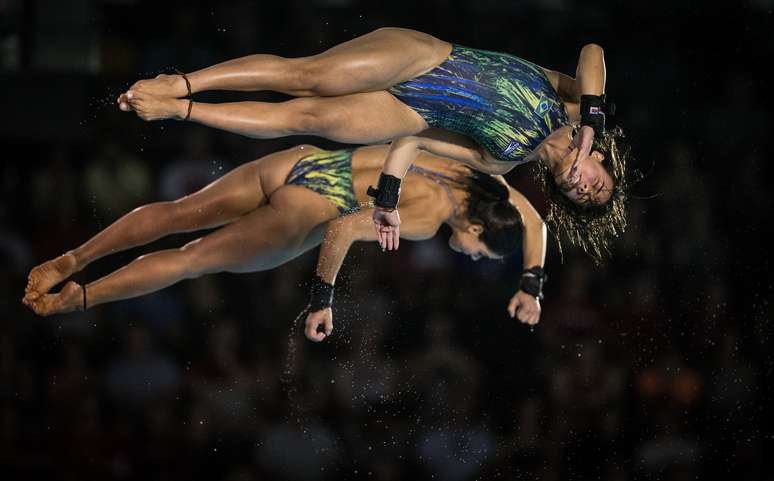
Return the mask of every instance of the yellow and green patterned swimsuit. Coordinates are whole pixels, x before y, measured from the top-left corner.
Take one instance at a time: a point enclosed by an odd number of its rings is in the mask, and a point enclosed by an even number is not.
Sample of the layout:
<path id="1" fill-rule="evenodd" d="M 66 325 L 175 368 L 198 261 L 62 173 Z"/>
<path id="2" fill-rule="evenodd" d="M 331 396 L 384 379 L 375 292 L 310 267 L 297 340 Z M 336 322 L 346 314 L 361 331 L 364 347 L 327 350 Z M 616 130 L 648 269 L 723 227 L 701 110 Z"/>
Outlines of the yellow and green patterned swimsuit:
<path id="1" fill-rule="evenodd" d="M 353 186 L 352 157 L 355 149 L 332 151 L 322 151 L 302 157 L 292 168 L 285 182 L 288 185 L 298 185 L 306 188 L 324 197 L 336 205 L 341 215 L 346 215 L 359 210 L 360 206 L 354 193 Z M 457 205 L 449 189 L 448 182 L 455 182 L 452 178 L 440 173 L 414 165 L 409 168 L 408 173 L 420 174 L 445 188 L 457 211 Z"/>
<path id="2" fill-rule="evenodd" d="M 352 149 L 332 151 L 323 151 L 305 156 L 294 165 L 286 180 L 285 184 L 302 186 L 319 194 L 335 204 L 342 216 L 358 210 L 359 205 L 353 190 L 352 167 Z"/>
<path id="3" fill-rule="evenodd" d="M 426 74 L 394 86 L 388 91 L 423 117 L 429 126 L 441 128 L 469 136 L 498 160 L 520 163 L 525 162 L 527 155 L 552 131 L 569 123 L 563 103 L 540 67 L 516 56 L 454 45 L 449 57 L 441 64 Z"/>

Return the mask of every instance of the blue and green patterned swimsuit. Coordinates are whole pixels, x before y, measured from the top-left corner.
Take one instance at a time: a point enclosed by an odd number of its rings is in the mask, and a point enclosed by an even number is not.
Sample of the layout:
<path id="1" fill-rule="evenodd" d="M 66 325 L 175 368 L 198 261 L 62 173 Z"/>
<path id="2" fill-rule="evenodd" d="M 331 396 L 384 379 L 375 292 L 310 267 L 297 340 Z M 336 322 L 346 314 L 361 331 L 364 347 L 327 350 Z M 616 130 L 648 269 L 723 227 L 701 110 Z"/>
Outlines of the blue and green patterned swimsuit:
<path id="1" fill-rule="evenodd" d="M 449 57 L 441 64 L 426 74 L 394 86 L 388 91 L 423 117 L 429 126 L 445 129 L 469 136 L 498 160 L 520 164 L 525 162 L 528 154 L 552 131 L 569 123 L 564 106 L 543 70 L 538 66 L 515 56 L 496 52 L 478 50 L 454 45 Z"/>

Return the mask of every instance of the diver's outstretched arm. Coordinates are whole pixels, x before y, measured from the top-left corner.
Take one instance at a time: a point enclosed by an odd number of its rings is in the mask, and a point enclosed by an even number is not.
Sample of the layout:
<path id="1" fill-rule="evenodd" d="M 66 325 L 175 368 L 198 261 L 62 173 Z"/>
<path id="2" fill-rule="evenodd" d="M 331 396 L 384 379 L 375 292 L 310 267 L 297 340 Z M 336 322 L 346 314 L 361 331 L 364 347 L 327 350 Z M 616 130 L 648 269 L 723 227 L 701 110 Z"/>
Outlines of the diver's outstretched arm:
<path id="1" fill-rule="evenodd" d="M 316 274 L 317 280 L 332 290 L 338 273 L 349 249 L 354 242 L 379 240 L 371 220 L 373 209 L 364 209 L 359 212 L 330 221 L 326 229 L 325 237 L 321 245 Z M 403 233 L 408 237 L 417 240 L 430 238 L 435 235 L 441 224 L 440 216 L 434 215 L 434 209 L 426 203 L 410 199 L 401 206 L 406 216 Z M 308 339 L 317 342 L 321 341 L 333 331 L 332 309 L 328 306 L 321 309 L 312 310 L 308 315 L 305 326 L 305 333 Z M 381 245 L 383 249 L 397 249 L 398 244 L 389 243 Z M 323 326 L 326 332 L 317 332 L 318 326 Z"/>
<path id="2" fill-rule="evenodd" d="M 329 222 L 326 228 L 325 236 L 320 248 L 316 273 L 323 281 L 331 285 L 335 284 L 336 278 L 351 245 L 357 241 L 371 241 L 376 240 L 376 235 L 370 220 L 373 209 L 363 209 L 350 215 L 340 217 Z"/>
<path id="3" fill-rule="evenodd" d="M 540 215 L 525 196 L 515 189 L 509 186 L 509 202 L 516 207 L 522 218 L 523 232 L 523 262 L 525 267 L 532 267 L 536 266 L 543 267 L 545 262 L 547 230 L 546 225 Z M 500 178 L 504 183 L 504 179 Z"/>
<path id="4" fill-rule="evenodd" d="M 402 179 L 421 151 L 449 158 L 463 163 L 476 170 L 492 174 L 499 174 L 507 172 L 513 167 L 514 163 L 510 162 L 502 162 L 494 159 L 480 147 L 467 137 L 456 133 L 431 129 L 418 135 L 402 137 L 392 142 L 382 170 L 382 174 Z M 394 205 L 384 207 L 377 198 L 378 207 L 374 210 L 373 220 L 382 244 L 391 242 L 397 246 L 400 235 L 400 220 Z"/>
<path id="5" fill-rule="evenodd" d="M 575 79 L 561 72 L 543 69 L 560 98 L 566 103 L 579 104 L 581 95 L 585 94 L 594 95 L 601 95 L 605 92 L 606 74 L 606 69 L 604 57 L 604 50 L 598 44 L 587 44 L 581 50 L 576 70 Z"/>
<path id="6" fill-rule="evenodd" d="M 601 46 L 594 44 L 587 44 L 581 50 L 576 72 L 576 77 L 575 81 L 576 87 L 575 98 L 580 101 L 580 95 L 601 95 L 605 93 L 606 75 L 606 69 L 604 57 L 604 51 Z"/>
<path id="7" fill-rule="evenodd" d="M 511 163 L 499 162 L 506 165 L 491 165 L 485 157 L 483 149 L 466 136 L 448 131 L 433 129 L 428 129 L 420 134 L 400 138 L 393 141 L 387 155 L 382 172 L 402 179 L 420 152 L 424 151 L 433 154 L 461 162 L 476 170 L 492 174 L 499 174 L 507 172 L 511 167 Z"/>
<path id="8" fill-rule="evenodd" d="M 353 214 L 337 218 L 329 222 L 326 228 L 325 236 L 320 248 L 316 273 L 316 282 L 320 283 L 323 288 L 331 291 L 328 301 L 332 302 L 332 291 L 338 273 L 351 245 L 357 240 L 377 240 L 371 221 L 371 209 L 363 209 Z M 315 342 L 320 342 L 332 333 L 333 328 L 332 311 L 330 305 L 324 306 L 313 305 L 307 317 L 305 325 L 305 334 L 308 339 Z M 318 326 L 323 326 L 324 332 L 318 332 Z M 313 297 L 316 289 L 313 287 Z M 314 304 L 319 303 L 313 299 Z"/>
<path id="9" fill-rule="evenodd" d="M 544 267 L 546 251 L 546 243 L 547 231 L 545 223 L 529 201 L 518 191 L 509 186 L 509 202 L 514 205 L 521 215 L 523 234 L 523 263 L 525 268 Z M 540 300 L 520 289 L 511 299 L 507 309 L 510 315 L 529 325 L 533 325 L 539 322 L 541 311 Z M 504 183 L 505 179 L 499 178 Z"/>
<path id="10" fill-rule="evenodd" d="M 574 88 L 571 93 L 573 99 L 577 98 L 579 103 L 577 117 L 572 120 L 580 120 L 581 127 L 570 142 L 565 158 L 575 149 L 579 149 L 573 165 L 579 164 L 590 154 L 594 137 L 599 138 L 604 130 L 605 116 L 607 105 L 604 100 L 606 77 L 606 71 L 603 48 L 598 45 L 589 43 L 582 48 L 577 68 Z M 574 113 L 574 109 L 570 109 L 568 113 Z"/>

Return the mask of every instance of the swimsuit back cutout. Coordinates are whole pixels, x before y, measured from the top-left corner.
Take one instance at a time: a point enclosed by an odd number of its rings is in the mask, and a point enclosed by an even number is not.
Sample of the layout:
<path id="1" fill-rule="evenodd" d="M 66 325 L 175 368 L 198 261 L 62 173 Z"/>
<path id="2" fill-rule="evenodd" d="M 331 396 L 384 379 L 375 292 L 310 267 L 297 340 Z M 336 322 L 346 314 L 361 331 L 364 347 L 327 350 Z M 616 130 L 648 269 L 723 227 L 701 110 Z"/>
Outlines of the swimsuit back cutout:
<path id="1" fill-rule="evenodd" d="M 444 188 L 452 204 L 455 215 L 459 210 L 459 205 L 455 199 L 449 186 L 448 183 L 458 183 L 460 182 L 450 176 L 414 165 L 409 166 L 409 172 L 414 172 L 423 176 L 434 182 Z"/>
<path id="2" fill-rule="evenodd" d="M 389 92 L 422 116 L 429 126 L 453 131 L 470 137 L 497 159 L 518 164 L 524 163 L 528 154 L 552 131 L 570 123 L 563 104 L 541 67 L 515 56 L 454 45 L 448 58 L 428 73 L 390 88 Z"/>
<path id="3" fill-rule="evenodd" d="M 285 182 L 288 185 L 299 185 L 309 189 L 331 201 L 338 209 L 340 214 L 344 215 L 359 210 L 359 204 L 353 189 L 352 168 L 352 149 L 332 151 L 322 151 L 302 157 L 292 168 Z"/>

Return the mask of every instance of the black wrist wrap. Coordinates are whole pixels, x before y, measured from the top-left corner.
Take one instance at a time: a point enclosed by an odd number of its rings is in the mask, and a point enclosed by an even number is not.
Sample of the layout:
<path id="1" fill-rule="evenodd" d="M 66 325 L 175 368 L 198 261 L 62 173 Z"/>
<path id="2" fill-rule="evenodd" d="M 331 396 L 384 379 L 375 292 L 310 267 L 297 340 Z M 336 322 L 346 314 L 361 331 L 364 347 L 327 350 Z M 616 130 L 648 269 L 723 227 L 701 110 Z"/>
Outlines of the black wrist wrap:
<path id="1" fill-rule="evenodd" d="M 602 135 L 605 131 L 606 114 L 615 115 L 615 103 L 607 103 L 605 95 L 602 95 L 581 95 L 581 104 L 580 108 L 581 118 L 581 126 L 589 126 L 593 128 L 596 135 Z"/>
<path id="2" fill-rule="evenodd" d="M 334 293 L 334 285 L 325 282 L 317 275 L 315 275 L 311 282 L 310 293 L 310 311 L 313 312 L 321 310 L 331 306 L 332 304 Z"/>
<path id="3" fill-rule="evenodd" d="M 401 179 L 391 175 L 382 173 L 380 176 L 378 184 L 378 188 L 375 189 L 370 185 L 366 194 L 374 198 L 374 204 L 379 207 L 386 209 L 396 209 L 398 202 L 400 193 Z"/>
<path id="4" fill-rule="evenodd" d="M 537 299 L 543 299 L 543 291 L 542 293 L 543 286 L 547 280 L 547 277 L 542 267 L 535 266 L 525 270 L 522 274 L 519 288 L 526 293 L 531 295 Z"/>

